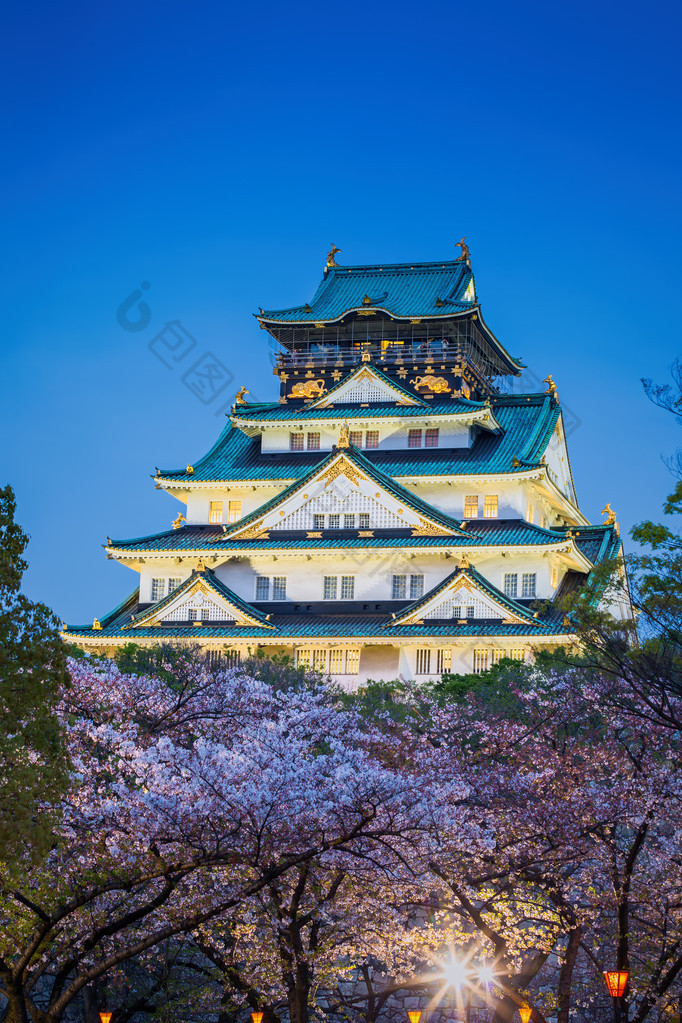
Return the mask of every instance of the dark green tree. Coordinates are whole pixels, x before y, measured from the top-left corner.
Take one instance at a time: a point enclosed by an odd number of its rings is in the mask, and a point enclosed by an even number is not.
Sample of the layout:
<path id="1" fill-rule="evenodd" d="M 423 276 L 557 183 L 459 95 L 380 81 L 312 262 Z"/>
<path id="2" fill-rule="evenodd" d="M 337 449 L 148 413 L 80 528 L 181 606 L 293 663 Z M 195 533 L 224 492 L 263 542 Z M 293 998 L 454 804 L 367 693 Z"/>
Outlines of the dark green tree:
<path id="1" fill-rule="evenodd" d="M 65 648 L 59 634 L 59 622 L 47 605 L 33 602 L 19 591 L 27 563 L 23 556 L 29 538 L 15 521 L 15 496 L 11 487 L 0 488 L 0 860 L 11 861 L 29 853 L 35 856 L 46 849 L 52 839 L 52 821 L 44 806 L 55 801 L 66 783 L 68 766 L 60 731 L 53 711 L 62 686 L 68 684 Z"/>

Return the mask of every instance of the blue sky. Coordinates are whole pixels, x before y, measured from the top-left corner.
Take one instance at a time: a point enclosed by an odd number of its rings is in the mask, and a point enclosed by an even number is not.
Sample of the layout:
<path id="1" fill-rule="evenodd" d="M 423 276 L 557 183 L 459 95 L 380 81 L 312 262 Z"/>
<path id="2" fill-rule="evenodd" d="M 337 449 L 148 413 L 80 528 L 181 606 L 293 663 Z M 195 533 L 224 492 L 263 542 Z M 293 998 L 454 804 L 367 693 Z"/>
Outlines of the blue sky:
<path id="1" fill-rule="evenodd" d="M 663 380 L 680 349 L 678 319 L 680 260 L 680 7 L 671 3 L 400 3 L 276 4 L 266 1 L 254 6 L 205 3 L 5 4 L 3 10 L 3 159 L 0 165 L 3 234 L 0 402 L 0 478 L 16 487 L 20 521 L 32 536 L 25 590 L 74 623 L 107 611 L 134 586 L 135 574 L 104 559 L 102 542 L 166 529 L 181 507 L 150 482 L 154 468 L 192 463 L 211 446 L 223 423 L 222 398 L 205 406 L 147 347 L 167 321 L 178 320 L 197 342 L 194 352 L 218 355 L 233 376 L 225 403 L 242 383 L 261 401 L 277 394 L 265 339 L 251 313 L 310 299 L 332 240 L 347 264 L 453 258 L 455 241 L 466 234 L 486 320 L 513 355 L 519 355 L 540 379 L 550 371 L 577 424 L 569 440 L 581 506 L 596 522 L 607 499 L 617 511 L 624 532 L 643 517 L 656 517 L 672 482 L 660 458 L 681 440 L 672 422 L 647 402 L 639 381 L 643 375 Z M 115 319 L 118 306 L 144 280 L 151 321 L 143 331 L 123 331 Z"/>

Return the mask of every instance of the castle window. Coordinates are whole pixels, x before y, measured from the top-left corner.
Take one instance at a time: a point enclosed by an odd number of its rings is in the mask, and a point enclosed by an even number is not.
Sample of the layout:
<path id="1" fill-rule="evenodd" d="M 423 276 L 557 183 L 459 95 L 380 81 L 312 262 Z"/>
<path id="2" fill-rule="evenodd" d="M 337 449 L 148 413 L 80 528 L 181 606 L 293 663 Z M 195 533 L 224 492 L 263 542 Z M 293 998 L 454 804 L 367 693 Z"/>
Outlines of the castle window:
<path id="1" fill-rule="evenodd" d="M 188 619 L 191 621 L 202 621 L 202 608 L 190 608 L 188 612 Z"/>
<path id="2" fill-rule="evenodd" d="M 332 674 L 344 674 L 344 649 L 333 649 L 329 651 L 329 672 Z"/>
<path id="3" fill-rule="evenodd" d="M 272 600 L 286 600 L 286 577 L 273 577 L 272 582 Z"/>
<path id="4" fill-rule="evenodd" d="M 349 442 L 359 448 L 362 448 L 362 438 L 363 436 L 362 431 L 350 431 L 349 436 Z"/>
<path id="5" fill-rule="evenodd" d="M 512 598 L 516 598 L 518 594 L 518 573 L 505 573 L 503 579 L 503 589 L 505 596 Z"/>
<path id="6" fill-rule="evenodd" d="M 166 580 L 162 578 L 152 578 L 151 583 L 151 601 L 155 602 L 163 598 L 166 592 Z"/>
<path id="7" fill-rule="evenodd" d="M 462 618 L 462 609 L 461 605 L 453 605 L 452 610 L 452 617 L 458 620 Z"/>
<path id="8" fill-rule="evenodd" d="M 359 513 L 359 529 L 369 529 L 370 525 L 370 517 L 369 513 Z"/>
<path id="9" fill-rule="evenodd" d="M 464 518 L 466 519 L 477 518 L 479 513 L 478 510 L 478 495 L 466 495 L 464 502 Z"/>
<path id="10" fill-rule="evenodd" d="M 326 650 L 321 649 L 313 651 L 313 669 L 317 671 L 324 672 L 326 665 Z"/>
<path id="11" fill-rule="evenodd" d="M 417 649 L 416 654 L 416 674 L 430 674 L 431 668 L 431 650 L 427 648 L 425 649 Z"/>
<path id="12" fill-rule="evenodd" d="M 410 597 L 412 600 L 417 599 L 423 596 L 424 588 L 424 576 L 420 574 L 421 575 L 411 575 L 410 580 Z"/>
<path id="13" fill-rule="evenodd" d="M 392 580 L 392 599 L 405 599 L 407 591 L 407 575 L 393 575 Z"/>
<path id="14" fill-rule="evenodd" d="M 439 429 L 437 428 L 425 429 L 424 446 L 428 448 L 438 447 L 439 439 Z"/>
<path id="15" fill-rule="evenodd" d="M 330 514 L 329 517 L 328 529 L 340 529 L 340 514 Z"/>
<path id="16" fill-rule="evenodd" d="M 487 495 L 484 499 L 484 507 L 483 511 L 484 517 L 495 518 L 498 516 L 498 495 Z"/>
<path id="17" fill-rule="evenodd" d="M 421 448 L 422 444 L 422 429 L 412 429 L 408 431 L 408 448 Z"/>
<path id="18" fill-rule="evenodd" d="M 337 600 L 337 576 L 324 576 L 324 583 L 323 596 L 325 600 Z"/>
<path id="19" fill-rule="evenodd" d="M 312 655 L 312 651 L 308 649 L 299 649 L 296 653 L 297 666 L 306 669 L 310 669 Z"/>
<path id="20" fill-rule="evenodd" d="M 168 593 L 172 592 L 179 587 L 182 581 L 180 577 L 172 577 L 168 579 Z"/>
<path id="21" fill-rule="evenodd" d="M 303 433 L 290 433 L 290 451 L 300 451 L 304 450 L 304 437 Z"/>
<path id="22" fill-rule="evenodd" d="M 522 598 L 534 598 L 536 595 L 536 573 L 522 573 Z"/>
<path id="23" fill-rule="evenodd" d="M 230 500 L 228 504 L 228 523 L 233 523 L 239 521 L 242 516 L 242 500 Z"/>
<path id="24" fill-rule="evenodd" d="M 531 501 L 527 500 L 526 518 L 529 523 L 534 523 L 534 507 Z"/>
<path id="25" fill-rule="evenodd" d="M 451 669 L 451 660 L 452 652 L 450 648 L 445 648 L 437 650 L 437 672 L 440 673 L 449 672 Z"/>
<path id="26" fill-rule="evenodd" d="M 344 514 L 344 529 L 353 529 L 355 524 L 355 516 L 352 514 Z"/>
<path id="27" fill-rule="evenodd" d="M 355 576 L 345 576 L 341 576 L 341 599 L 347 599 L 352 600 L 354 597 L 354 592 Z"/>
<path id="28" fill-rule="evenodd" d="M 214 524 L 218 524 L 222 522 L 223 512 L 223 501 L 211 501 L 209 507 L 209 523 Z"/>
<path id="29" fill-rule="evenodd" d="M 474 649 L 473 654 L 473 673 L 481 673 L 488 670 L 488 651 L 482 647 L 478 649 Z"/>
<path id="30" fill-rule="evenodd" d="M 509 650 L 507 656 L 512 660 L 521 662 L 525 661 L 525 652 L 523 648 L 515 648 Z"/>
<path id="31" fill-rule="evenodd" d="M 270 592 L 270 582 L 269 577 L 258 577 L 256 580 L 256 600 L 263 601 L 269 600 Z"/>
<path id="32" fill-rule="evenodd" d="M 368 431 L 366 433 L 365 447 L 368 449 L 377 449 L 379 446 L 379 431 L 375 430 Z"/>
<path id="33" fill-rule="evenodd" d="M 307 435 L 307 446 L 308 450 L 320 450 L 320 432 L 309 432 Z"/>
<path id="34" fill-rule="evenodd" d="M 325 525 L 325 519 L 324 514 L 313 514 L 313 528 L 316 530 L 323 530 Z"/>
<path id="35" fill-rule="evenodd" d="M 475 617 L 475 605 L 467 605 L 465 609 L 465 616 L 467 619 Z"/>
<path id="36" fill-rule="evenodd" d="M 491 664 L 494 665 L 498 664 L 501 660 L 505 658 L 507 652 L 503 649 L 493 649 L 491 652 Z"/>
<path id="37" fill-rule="evenodd" d="M 359 669 L 360 649 L 349 649 L 346 653 L 346 674 L 351 674 L 353 675 L 358 674 Z"/>

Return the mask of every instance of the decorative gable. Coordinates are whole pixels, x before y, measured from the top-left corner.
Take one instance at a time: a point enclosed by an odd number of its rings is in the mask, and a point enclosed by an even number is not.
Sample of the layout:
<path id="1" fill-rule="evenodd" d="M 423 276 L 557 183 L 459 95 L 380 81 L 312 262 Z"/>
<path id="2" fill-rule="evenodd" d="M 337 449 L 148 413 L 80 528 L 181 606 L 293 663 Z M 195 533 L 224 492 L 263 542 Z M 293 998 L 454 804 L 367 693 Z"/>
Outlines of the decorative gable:
<path id="1" fill-rule="evenodd" d="M 392 620 L 391 625 L 408 625 L 421 624 L 425 621 L 453 619 L 457 621 L 481 619 L 496 619 L 508 624 L 537 624 L 533 615 L 520 605 L 516 605 L 484 580 L 476 570 L 469 567 L 465 558 L 459 569 L 422 598 Z"/>
<path id="2" fill-rule="evenodd" d="M 406 391 L 369 365 L 365 364 L 359 368 L 320 398 L 310 404 L 308 408 L 325 408 L 332 404 L 353 404 L 392 403 L 405 406 L 423 405 L 420 399 Z"/>
<path id="3" fill-rule="evenodd" d="M 272 628 L 265 619 L 254 609 L 247 610 L 246 604 L 215 578 L 212 572 L 200 567 L 192 576 L 166 597 L 143 612 L 134 616 L 128 628 L 149 627 L 173 622 L 202 621 L 219 622 L 241 626 Z"/>

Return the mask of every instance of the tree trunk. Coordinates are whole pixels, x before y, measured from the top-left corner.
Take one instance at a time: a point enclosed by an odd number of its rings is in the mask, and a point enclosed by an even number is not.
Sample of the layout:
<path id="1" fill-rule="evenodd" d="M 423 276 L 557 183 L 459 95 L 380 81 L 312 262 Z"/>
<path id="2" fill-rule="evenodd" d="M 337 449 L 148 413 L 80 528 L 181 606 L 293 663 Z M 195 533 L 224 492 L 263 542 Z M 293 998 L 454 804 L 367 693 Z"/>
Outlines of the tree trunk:
<path id="1" fill-rule="evenodd" d="M 569 930 L 565 958 L 560 972 L 558 984 L 558 1004 L 557 1023 L 569 1023 L 572 977 L 579 950 L 582 931 L 581 925 Z"/>
<path id="2" fill-rule="evenodd" d="M 15 982 L 5 983 L 5 989 L 8 1000 L 6 1019 L 5 1023 L 29 1023 L 29 1020 L 23 986 L 20 980 Z"/>
<path id="3" fill-rule="evenodd" d="M 291 1023 L 308 1023 L 309 1017 L 309 1009 L 310 975 L 308 964 L 304 962 L 297 962 L 293 974 L 289 972 L 289 978 L 294 982 L 289 984 L 288 999 L 290 1019 Z"/>

